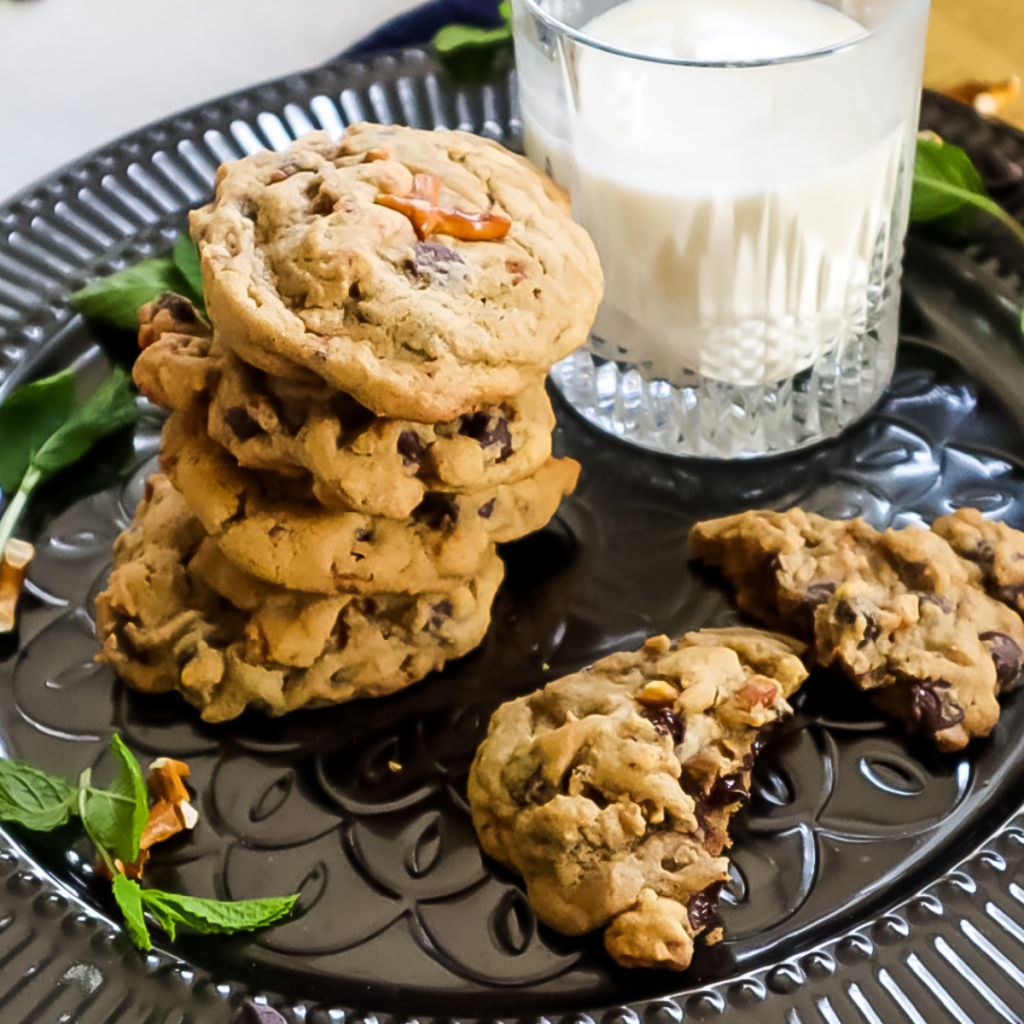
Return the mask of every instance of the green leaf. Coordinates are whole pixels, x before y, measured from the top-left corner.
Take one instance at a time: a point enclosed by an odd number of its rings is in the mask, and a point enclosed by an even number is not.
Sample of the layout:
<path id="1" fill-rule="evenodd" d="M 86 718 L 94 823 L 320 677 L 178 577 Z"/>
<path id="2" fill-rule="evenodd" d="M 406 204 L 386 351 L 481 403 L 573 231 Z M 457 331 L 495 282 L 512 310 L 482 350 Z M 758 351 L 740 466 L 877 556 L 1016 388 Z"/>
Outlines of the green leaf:
<path id="1" fill-rule="evenodd" d="M 85 802 L 84 817 L 88 828 L 95 841 L 112 852 L 124 863 L 134 862 L 139 854 L 139 841 L 148 817 L 148 802 L 145 782 L 138 762 L 116 734 L 111 739 L 111 752 L 119 763 L 119 771 L 107 790 L 91 789 Z"/>
<path id="2" fill-rule="evenodd" d="M 206 312 L 205 308 L 201 262 L 198 247 L 191 237 L 187 233 L 183 233 L 176 241 L 172 253 L 172 257 L 175 265 L 189 285 L 189 290 L 186 296 L 204 316 Z"/>
<path id="3" fill-rule="evenodd" d="M 219 901 L 172 894 L 153 889 L 142 890 L 143 904 L 174 939 L 174 923 L 183 924 L 203 934 L 227 934 L 264 927 L 289 915 L 299 895 L 284 897 L 238 901 Z"/>
<path id="4" fill-rule="evenodd" d="M 87 318 L 130 331 L 138 331 L 138 310 L 146 303 L 169 291 L 184 294 L 191 292 L 189 282 L 170 255 L 136 264 L 105 278 L 93 282 L 71 296 L 74 306 Z"/>
<path id="5" fill-rule="evenodd" d="M 136 946 L 147 952 L 152 949 L 152 942 L 149 935 L 143 912 L 142 897 L 143 892 L 137 882 L 117 873 L 113 881 L 113 894 L 123 913 L 127 932 Z"/>
<path id="6" fill-rule="evenodd" d="M 118 366 L 101 385 L 86 404 L 71 414 L 40 448 L 31 461 L 31 467 L 39 471 L 44 478 L 73 464 L 101 439 L 134 422 L 137 412 L 135 393 L 128 373 Z"/>
<path id="7" fill-rule="evenodd" d="M 0 406 L 0 438 L 4 439 L 0 447 L 0 489 L 8 493 L 17 489 L 34 455 L 50 435 L 54 433 L 73 411 L 75 403 L 75 373 L 69 369 L 50 377 L 26 385 L 13 392 Z"/>
<path id="8" fill-rule="evenodd" d="M 976 211 L 982 211 L 996 218 L 1024 245 L 1024 226 L 988 196 L 980 175 L 963 150 L 935 138 L 921 137 L 917 143 L 911 211 L 912 220 L 919 222 L 931 222 L 948 229 L 958 231 L 969 225 Z"/>
<path id="9" fill-rule="evenodd" d="M 64 778 L 51 775 L 28 763 L 6 759 L 0 761 L 0 820 L 16 822 L 36 831 L 49 831 L 66 823 L 74 808 L 77 792 Z"/>
<path id="10" fill-rule="evenodd" d="M 964 150 L 950 144 L 928 138 L 920 138 L 917 144 L 915 162 L 911 217 L 916 222 L 929 222 L 965 212 L 975 213 L 976 205 L 969 197 L 989 199 L 981 176 Z"/>
<path id="11" fill-rule="evenodd" d="M 440 57 L 447 58 L 470 51 L 491 49 L 512 39 L 512 30 L 509 23 L 491 30 L 463 24 L 451 24 L 441 29 L 434 38 L 434 47 Z"/>

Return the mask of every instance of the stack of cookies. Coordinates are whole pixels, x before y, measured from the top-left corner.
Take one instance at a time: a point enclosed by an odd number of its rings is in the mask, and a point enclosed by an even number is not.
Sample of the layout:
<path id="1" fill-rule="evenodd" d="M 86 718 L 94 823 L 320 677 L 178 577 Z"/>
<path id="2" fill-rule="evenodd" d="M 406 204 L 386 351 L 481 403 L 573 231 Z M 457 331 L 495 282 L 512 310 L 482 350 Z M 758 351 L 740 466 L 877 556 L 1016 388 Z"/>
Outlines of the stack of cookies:
<path id="1" fill-rule="evenodd" d="M 280 154 L 264 152 L 220 168 L 215 201 L 192 215 L 191 230 L 201 251 L 209 325 L 183 298 L 167 296 L 143 310 L 136 380 L 145 396 L 171 410 L 161 444 L 161 474 L 150 479 L 132 525 L 115 543 L 115 571 L 97 606 L 103 658 L 137 689 L 178 690 L 212 722 L 232 718 L 251 705 L 273 714 L 398 690 L 475 647 L 483 637 L 504 568 L 495 547 L 545 526 L 577 481 L 578 464 L 551 456 L 552 411 L 543 380 L 552 364 L 583 344 L 601 298 L 601 273 L 593 245 L 570 217 L 565 195 L 531 165 L 491 142 L 468 135 L 361 125 L 337 142 L 313 133 Z"/>

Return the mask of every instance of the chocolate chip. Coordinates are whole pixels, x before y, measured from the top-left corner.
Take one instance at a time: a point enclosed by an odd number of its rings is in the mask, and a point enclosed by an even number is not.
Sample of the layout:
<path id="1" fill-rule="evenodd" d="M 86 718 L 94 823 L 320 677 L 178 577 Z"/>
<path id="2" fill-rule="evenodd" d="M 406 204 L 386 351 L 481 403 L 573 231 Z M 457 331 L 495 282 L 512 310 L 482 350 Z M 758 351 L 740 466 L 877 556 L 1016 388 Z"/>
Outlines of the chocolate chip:
<path id="1" fill-rule="evenodd" d="M 863 638 L 860 646 L 863 646 L 878 639 L 881 634 L 881 629 L 876 620 L 869 616 L 866 616 L 866 621 Z"/>
<path id="2" fill-rule="evenodd" d="M 658 733 L 671 736 L 675 745 L 681 744 L 685 736 L 685 720 L 670 709 L 661 709 L 656 711 L 644 712 L 645 717 L 649 719 Z"/>
<path id="3" fill-rule="evenodd" d="M 376 419 L 375 413 L 348 395 L 340 392 L 331 397 L 329 404 L 332 414 L 338 419 L 341 429 L 339 435 L 339 447 L 344 444 L 346 439 L 364 433 Z"/>
<path id="4" fill-rule="evenodd" d="M 1018 644 L 1008 635 L 994 631 L 989 631 L 980 635 L 980 640 L 986 644 L 995 666 L 998 684 L 1001 690 L 1006 690 L 1011 688 L 1016 684 L 1024 658 L 1024 654 Z"/>
<path id="5" fill-rule="evenodd" d="M 231 407 L 225 411 L 225 421 L 238 440 L 243 442 L 263 433 L 263 429 L 244 407 Z"/>
<path id="6" fill-rule="evenodd" d="M 412 261 L 409 269 L 415 277 L 430 282 L 447 283 L 454 271 L 458 271 L 466 263 L 459 254 L 441 243 L 420 241 L 416 244 Z"/>
<path id="7" fill-rule="evenodd" d="M 355 540 L 358 542 L 370 542 L 373 540 L 374 534 L 372 530 L 360 529 L 355 532 Z"/>
<path id="8" fill-rule="evenodd" d="M 489 519 L 493 513 L 496 499 L 491 499 L 491 500 L 482 505 L 478 510 L 478 515 L 482 518 Z"/>
<path id="9" fill-rule="evenodd" d="M 430 618 L 430 626 L 435 629 L 439 628 L 446 621 L 452 618 L 454 611 L 451 601 L 444 600 L 433 606 Z"/>
<path id="10" fill-rule="evenodd" d="M 453 495 L 440 492 L 429 492 L 411 514 L 414 520 L 433 530 L 452 529 L 457 524 L 459 516 L 459 509 L 454 499 Z"/>
<path id="11" fill-rule="evenodd" d="M 1013 585 L 993 588 L 992 596 L 996 599 L 1012 608 L 1020 610 L 1024 610 L 1024 584 Z"/>
<path id="12" fill-rule="evenodd" d="M 163 292 L 156 301 L 154 308 L 158 310 L 168 311 L 178 323 L 191 325 L 198 322 L 198 317 L 194 308 L 190 302 L 180 295 L 172 292 Z"/>
<path id="13" fill-rule="evenodd" d="M 805 614 L 809 614 L 812 620 L 816 609 L 830 599 L 836 588 L 836 584 L 832 582 L 815 583 L 807 588 L 800 601 L 800 611 Z"/>
<path id="14" fill-rule="evenodd" d="M 719 905 L 720 895 L 724 882 L 718 881 L 711 884 L 690 898 L 687 909 L 690 926 L 695 932 L 711 926 L 720 924 Z"/>
<path id="15" fill-rule="evenodd" d="M 459 430 L 459 434 L 477 441 L 481 447 L 486 448 L 497 444 L 502 446 L 500 456 L 495 462 L 501 464 L 513 455 L 514 451 L 511 433 L 507 419 L 502 416 L 485 412 L 463 415 Z"/>
<path id="16" fill-rule="evenodd" d="M 952 613 L 953 609 L 953 604 L 949 599 L 941 595 L 929 592 L 918 593 L 919 604 L 931 604 L 939 608 L 943 613 L 948 614 Z"/>
<path id="17" fill-rule="evenodd" d="M 703 803 L 708 810 L 718 810 L 735 803 L 748 801 L 750 796 L 741 774 L 733 774 L 717 778 L 708 793 L 703 799 Z"/>
<path id="18" fill-rule="evenodd" d="M 405 430 L 400 433 L 396 448 L 403 460 L 403 466 L 407 467 L 417 465 L 421 462 L 426 450 L 419 436 L 415 431 Z"/>
<path id="19" fill-rule="evenodd" d="M 912 719 L 926 735 L 933 736 L 944 729 L 957 724 L 963 720 L 964 712 L 958 705 L 942 700 L 941 691 L 950 689 L 950 684 L 944 680 L 925 679 L 912 681 L 910 685 L 911 697 L 910 715 Z"/>
<path id="20" fill-rule="evenodd" d="M 834 612 L 834 617 L 836 622 L 842 625 L 853 625 L 857 619 L 857 614 L 849 603 L 845 601 L 841 601 L 837 605 Z"/>

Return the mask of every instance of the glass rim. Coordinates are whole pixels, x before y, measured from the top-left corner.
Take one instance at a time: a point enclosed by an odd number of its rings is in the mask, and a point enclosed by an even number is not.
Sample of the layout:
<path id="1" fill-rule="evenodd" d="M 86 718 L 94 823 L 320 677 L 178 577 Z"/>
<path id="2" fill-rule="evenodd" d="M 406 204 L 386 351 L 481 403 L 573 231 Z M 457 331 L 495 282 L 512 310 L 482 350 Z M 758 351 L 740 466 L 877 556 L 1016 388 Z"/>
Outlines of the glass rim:
<path id="1" fill-rule="evenodd" d="M 611 55 L 652 64 L 707 69 L 737 69 L 779 66 L 819 59 L 859 47 L 883 32 L 893 18 L 873 27 L 865 27 L 859 35 L 832 45 L 783 57 L 765 58 L 737 61 L 705 61 L 652 55 L 621 48 L 594 38 L 582 30 L 572 27 L 541 7 L 540 0 L 517 0 L 527 9 L 552 29 L 589 47 Z M 908 0 L 904 7 L 913 6 L 914 0 Z"/>

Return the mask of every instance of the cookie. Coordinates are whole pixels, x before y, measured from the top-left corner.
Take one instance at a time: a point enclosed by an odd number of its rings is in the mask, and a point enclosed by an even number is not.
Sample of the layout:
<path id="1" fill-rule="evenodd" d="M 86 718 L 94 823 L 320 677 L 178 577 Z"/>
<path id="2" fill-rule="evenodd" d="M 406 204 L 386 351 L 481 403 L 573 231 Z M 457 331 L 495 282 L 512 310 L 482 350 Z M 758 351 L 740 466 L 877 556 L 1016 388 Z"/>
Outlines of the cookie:
<path id="1" fill-rule="evenodd" d="M 443 594 L 357 596 L 352 594 L 327 596 L 284 590 L 248 576 L 224 557 L 165 477 L 152 476 L 132 524 L 115 543 L 114 569 L 106 590 L 97 597 L 97 631 L 103 647 L 98 659 L 112 666 L 133 688 L 146 692 L 178 691 L 212 723 L 234 718 L 250 707 L 272 715 L 394 692 L 408 686 L 478 645 L 487 630 L 492 600 L 504 570 L 492 548 L 482 561 L 480 574 Z"/>
<path id="2" fill-rule="evenodd" d="M 551 457 L 551 435 L 556 419 L 541 381 L 509 401 L 438 424 L 378 418 L 350 397 L 335 391 L 322 380 L 312 384 L 272 377 L 248 365 L 218 343 L 167 333 L 140 354 L 133 373 L 140 390 L 151 400 L 166 407 L 205 416 L 208 434 L 231 452 L 241 465 L 294 477 L 311 476 L 314 494 L 321 503 L 335 508 L 394 518 L 407 518 L 430 491 L 470 492 L 518 481 L 539 471 Z"/>
<path id="3" fill-rule="evenodd" d="M 799 643 L 754 630 L 728 629 L 688 634 L 674 643 L 664 636 L 649 640 L 639 652 L 617 654 L 497 709 L 470 772 L 469 793 L 473 821 L 484 851 L 525 878 L 528 897 L 540 919 L 562 933 L 576 935 L 605 927 L 605 947 L 621 965 L 683 969 L 691 963 L 694 937 L 706 930 L 708 942 L 721 938 L 716 922 L 718 891 L 728 877 L 728 821 L 747 799 L 752 763 L 768 728 L 790 712 L 786 700 L 806 678 Z"/>
<path id="4" fill-rule="evenodd" d="M 737 605 L 759 620 L 813 642 L 816 662 L 839 668 L 885 710 L 899 717 L 910 730 L 931 738 L 941 750 L 961 750 L 973 738 L 987 735 L 999 719 L 998 695 L 1017 684 L 1024 655 L 1024 624 L 1014 611 L 984 593 L 979 566 L 962 558 L 937 532 L 916 528 L 879 532 L 861 520 L 836 521 L 795 509 L 785 512 L 752 512 L 696 525 L 690 539 L 696 556 L 719 568 L 735 588 Z"/>
<path id="5" fill-rule="evenodd" d="M 946 540 L 957 554 L 978 566 L 984 587 L 991 596 L 1024 614 L 1024 532 L 1016 530 L 1003 523 L 987 519 L 976 509 L 966 508 L 938 519 L 931 528 Z"/>
<path id="6" fill-rule="evenodd" d="M 549 460 L 536 475 L 513 484 L 501 485 L 470 495 L 428 492 L 408 521 L 373 517 L 356 512 L 332 512 L 315 501 L 298 499 L 295 482 L 273 474 L 244 469 L 185 414 L 173 413 L 164 428 L 160 464 L 208 532 L 232 561 L 256 577 L 293 589 L 329 593 L 354 589 L 363 593 L 441 591 L 458 588 L 466 577 L 477 575 L 493 544 L 518 538 L 543 527 L 554 516 L 562 497 L 573 490 L 580 466 L 571 460 Z"/>
<path id="7" fill-rule="evenodd" d="M 589 235 L 571 219 L 567 195 L 532 165 L 493 142 L 464 133 L 357 124 L 337 143 L 321 132 L 304 136 L 282 153 L 260 152 L 219 168 L 214 202 L 191 214 L 191 231 L 201 251 L 206 303 L 219 337 L 247 362 L 280 376 L 296 365 L 315 373 L 380 416 L 439 423 L 507 400 L 536 382 L 552 365 L 585 343 L 604 288 L 599 263 Z M 508 233 L 481 239 L 480 223 L 502 223 Z"/>

